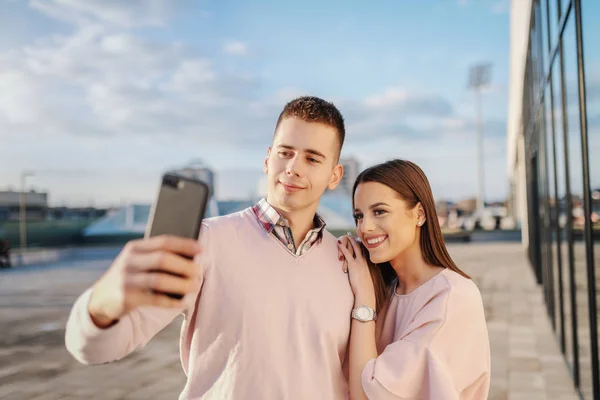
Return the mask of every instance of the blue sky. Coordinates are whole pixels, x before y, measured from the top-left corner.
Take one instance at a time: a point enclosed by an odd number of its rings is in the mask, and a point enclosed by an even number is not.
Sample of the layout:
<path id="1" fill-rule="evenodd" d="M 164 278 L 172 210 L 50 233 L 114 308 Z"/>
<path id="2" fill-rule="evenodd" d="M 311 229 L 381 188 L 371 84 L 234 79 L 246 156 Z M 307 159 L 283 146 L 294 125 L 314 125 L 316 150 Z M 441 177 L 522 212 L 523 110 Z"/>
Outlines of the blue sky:
<path id="1" fill-rule="evenodd" d="M 160 172 L 200 158 L 218 172 L 218 194 L 225 199 L 249 192 L 256 184 L 280 108 L 295 95 L 315 95 L 334 101 L 346 118 L 348 133 L 343 155 L 357 157 L 363 167 L 394 157 L 408 158 L 421 165 L 429 177 L 437 198 L 459 199 L 476 194 L 474 107 L 474 95 L 466 89 L 468 66 L 481 61 L 493 63 L 492 84 L 484 94 L 486 193 L 491 200 L 506 196 L 506 124 L 508 68 L 509 21 L 507 0 L 469 0 L 353 2 L 209 1 L 174 0 L 118 1 L 39 0 L 2 2 L 0 6 L 0 90 L 0 135 L 10 146 L 0 147 L 0 187 L 18 187 L 19 173 L 25 169 L 36 171 L 30 185 L 49 191 L 51 204 L 100 205 L 152 200 Z"/>

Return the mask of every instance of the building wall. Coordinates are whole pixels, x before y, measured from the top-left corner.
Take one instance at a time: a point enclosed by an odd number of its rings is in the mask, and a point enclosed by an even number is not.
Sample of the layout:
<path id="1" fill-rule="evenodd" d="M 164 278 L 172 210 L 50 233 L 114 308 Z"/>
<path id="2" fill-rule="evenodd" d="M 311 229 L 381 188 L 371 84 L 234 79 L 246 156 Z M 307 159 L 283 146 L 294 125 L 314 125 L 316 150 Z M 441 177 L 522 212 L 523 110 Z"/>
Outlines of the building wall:
<path id="1" fill-rule="evenodd" d="M 596 0 L 541 0 L 531 1 L 511 0 L 511 61 L 509 107 L 507 138 L 509 148 L 507 160 L 511 203 L 509 208 L 512 215 L 521 222 L 522 235 L 537 280 L 544 290 L 546 309 L 563 355 L 570 368 L 574 385 L 583 399 L 600 399 L 600 378 L 598 346 L 598 295 L 600 288 L 600 129 L 600 26 L 600 2 Z"/>
<path id="2" fill-rule="evenodd" d="M 18 221 L 20 217 L 20 204 L 22 192 L 12 191 L 0 191 L 0 222 L 13 221 Z M 25 198 L 26 216 L 27 220 L 32 221 L 44 220 L 47 215 L 48 206 L 47 197 L 47 193 L 43 192 L 36 192 L 33 191 L 25 193 Z"/>
<path id="3" fill-rule="evenodd" d="M 524 167 L 524 157 L 519 151 L 520 142 L 523 138 L 522 121 L 522 109 L 525 69 L 529 39 L 529 26 L 531 14 L 532 0 L 511 0 L 510 19 L 510 54 L 509 77 L 509 96 L 507 130 L 507 164 L 509 180 L 509 205 L 510 215 L 515 221 L 515 225 L 527 231 L 527 217 L 524 199 L 526 195 Z M 522 242 L 526 247 L 528 238 L 522 234 Z"/>
<path id="4" fill-rule="evenodd" d="M 13 191 L 0 191 L 0 207 L 4 207 L 19 206 L 20 202 L 21 192 Z M 27 205 L 32 206 L 36 206 L 47 207 L 47 193 L 43 192 L 36 192 L 32 191 L 26 193 L 25 197 L 25 201 Z"/>

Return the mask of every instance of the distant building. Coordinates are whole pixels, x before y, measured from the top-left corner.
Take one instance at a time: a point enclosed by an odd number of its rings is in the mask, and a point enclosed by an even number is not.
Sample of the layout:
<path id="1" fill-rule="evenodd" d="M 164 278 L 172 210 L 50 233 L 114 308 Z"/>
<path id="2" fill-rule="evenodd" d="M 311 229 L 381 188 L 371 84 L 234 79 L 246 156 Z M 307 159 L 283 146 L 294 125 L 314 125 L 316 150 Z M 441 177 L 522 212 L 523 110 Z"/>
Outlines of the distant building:
<path id="1" fill-rule="evenodd" d="M 44 220 L 46 218 L 48 210 L 48 194 L 45 192 L 38 192 L 31 190 L 25 194 L 26 214 L 27 220 L 32 221 Z M 0 191 L 0 222 L 15 221 L 19 220 L 21 192 L 9 190 L 10 191 Z"/>
<path id="2" fill-rule="evenodd" d="M 215 196 L 215 174 L 213 170 L 206 164 L 200 160 L 194 160 L 180 169 L 176 169 L 172 171 L 183 176 L 191 178 L 199 179 L 207 183 L 210 189 L 211 198 Z"/>
<path id="3" fill-rule="evenodd" d="M 456 204 L 456 208 L 468 214 L 472 214 L 476 211 L 477 201 L 475 198 L 471 198 L 467 199 L 463 199 L 457 202 Z"/>
<path id="4" fill-rule="evenodd" d="M 234 213 L 240 211 L 244 210 L 245 208 L 253 206 L 255 203 L 255 199 L 248 199 L 246 200 L 228 200 L 218 201 L 218 209 L 219 215 L 226 215 Z"/>
<path id="5" fill-rule="evenodd" d="M 341 157 L 340 162 L 344 169 L 344 173 L 342 178 L 336 190 L 342 191 L 349 195 L 352 193 L 352 189 L 356 179 L 360 172 L 360 165 L 358 160 L 353 157 Z"/>
<path id="6" fill-rule="evenodd" d="M 49 207 L 48 210 L 46 219 L 51 220 L 94 220 L 102 217 L 107 214 L 108 209 L 100 209 L 92 207 Z"/>

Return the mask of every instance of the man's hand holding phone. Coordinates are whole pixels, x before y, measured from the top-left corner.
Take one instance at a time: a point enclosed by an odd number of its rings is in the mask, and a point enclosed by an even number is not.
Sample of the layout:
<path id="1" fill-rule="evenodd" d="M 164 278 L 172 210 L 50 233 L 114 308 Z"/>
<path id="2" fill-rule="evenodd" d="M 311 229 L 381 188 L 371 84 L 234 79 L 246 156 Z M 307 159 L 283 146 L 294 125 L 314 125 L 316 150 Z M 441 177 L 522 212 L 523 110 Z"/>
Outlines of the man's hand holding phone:
<path id="1" fill-rule="evenodd" d="M 168 235 L 162 235 L 128 242 L 108 270 L 94 285 L 88 306 L 88 311 L 94 323 L 101 328 L 108 327 L 132 310 L 142 306 L 155 306 L 169 308 L 183 307 L 183 300 L 179 298 L 189 293 L 198 292 L 201 282 L 201 266 L 193 261 L 194 256 L 202 252 L 198 240 Z"/>

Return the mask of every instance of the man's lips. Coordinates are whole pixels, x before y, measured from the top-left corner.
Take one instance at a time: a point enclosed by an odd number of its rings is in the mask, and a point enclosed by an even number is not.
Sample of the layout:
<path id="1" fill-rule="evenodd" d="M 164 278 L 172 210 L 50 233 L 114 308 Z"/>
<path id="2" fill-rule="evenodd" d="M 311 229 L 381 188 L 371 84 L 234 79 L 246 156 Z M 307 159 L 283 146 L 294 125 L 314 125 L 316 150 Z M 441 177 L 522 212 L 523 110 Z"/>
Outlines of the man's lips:
<path id="1" fill-rule="evenodd" d="M 286 190 L 292 192 L 298 191 L 303 189 L 304 188 L 296 185 L 283 182 L 280 182 L 280 183 L 285 189 Z"/>

